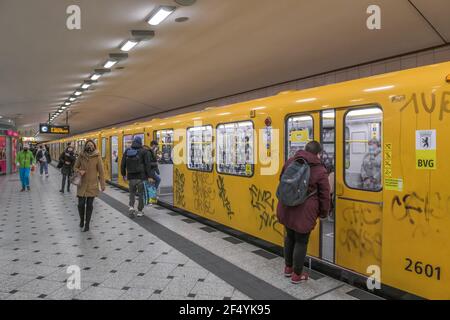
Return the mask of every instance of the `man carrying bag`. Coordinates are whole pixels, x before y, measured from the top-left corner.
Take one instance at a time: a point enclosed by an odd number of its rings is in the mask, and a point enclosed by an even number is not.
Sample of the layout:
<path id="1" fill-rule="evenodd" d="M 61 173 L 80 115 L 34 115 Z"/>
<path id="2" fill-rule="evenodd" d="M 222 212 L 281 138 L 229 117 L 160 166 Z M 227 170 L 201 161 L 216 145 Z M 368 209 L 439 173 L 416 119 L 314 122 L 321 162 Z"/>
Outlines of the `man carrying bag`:
<path id="1" fill-rule="evenodd" d="M 144 183 L 151 175 L 150 159 L 148 151 L 143 148 L 142 138 L 138 136 L 134 138 L 131 148 L 126 149 L 122 158 L 121 165 L 121 173 L 125 181 L 128 181 L 130 194 L 129 197 L 129 213 L 132 218 L 135 214 L 135 208 L 134 210 L 136 194 L 138 197 L 138 210 L 137 217 L 143 217 L 144 201 Z"/>

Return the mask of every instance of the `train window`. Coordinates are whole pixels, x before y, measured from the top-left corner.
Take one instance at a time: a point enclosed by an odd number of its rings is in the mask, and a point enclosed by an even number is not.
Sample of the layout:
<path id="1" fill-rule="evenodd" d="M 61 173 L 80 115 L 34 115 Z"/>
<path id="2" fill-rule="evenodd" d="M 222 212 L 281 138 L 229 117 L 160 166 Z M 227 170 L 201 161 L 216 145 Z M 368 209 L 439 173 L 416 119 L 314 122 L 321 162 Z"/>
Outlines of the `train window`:
<path id="1" fill-rule="evenodd" d="M 188 168 L 194 170 L 209 172 L 211 172 L 213 168 L 213 157 L 212 153 L 213 145 L 213 139 L 212 126 L 203 126 L 201 127 L 195 127 L 187 129 L 187 140 L 188 146 L 187 150 L 188 160 Z"/>
<path id="2" fill-rule="evenodd" d="M 219 125 L 217 128 L 217 171 L 220 173 L 241 176 L 252 176 L 254 167 L 253 144 L 254 140 L 253 123 L 250 121 L 244 122 L 232 123 Z"/>
<path id="3" fill-rule="evenodd" d="M 101 145 L 102 153 L 102 159 L 105 159 L 106 157 L 107 140 L 107 139 L 108 138 L 102 138 L 102 147 Z"/>
<path id="4" fill-rule="evenodd" d="M 288 138 L 287 152 L 288 158 L 290 158 L 295 155 L 296 152 L 304 149 L 307 143 L 313 140 L 314 135 L 313 126 L 313 120 L 312 116 L 306 115 L 296 115 L 288 118 L 287 122 Z"/>
<path id="5" fill-rule="evenodd" d="M 123 151 L 124 153 L 126 149 L 131 148 L 133 139 L 133 136 L 131 135 L 125 135 L 127 136 L 123 136 Z"/>
<path id="6" fill-rule="evenodd" d="M 155 132 L 155 140 L 158 142 L 159 148 L 160 157 L 159 162 L 161 164 L 173 164 L 172 154 L 173 146 L 174 131 L 172 130 L 160 130 Z"/>
<path id="7" fill-rule="evenodd" d="M 355 189 L 370 191 L 380 191 L 382 188 L 381 163 L 382 165 L 382 123 L 383 113 L 380 108 L 375 107 L 371 108 L 361 109 L 351 111 L 346 114 L 345 121 L 346 130 L 345 131 L 345 181 L 348 187 Z"/>
<path id="8" fill-rule="evenodd" d="M 98 139 L 96 138 L 94 139 L 93 140 L 93 141 L 97 148 L 98 148 Z"/>

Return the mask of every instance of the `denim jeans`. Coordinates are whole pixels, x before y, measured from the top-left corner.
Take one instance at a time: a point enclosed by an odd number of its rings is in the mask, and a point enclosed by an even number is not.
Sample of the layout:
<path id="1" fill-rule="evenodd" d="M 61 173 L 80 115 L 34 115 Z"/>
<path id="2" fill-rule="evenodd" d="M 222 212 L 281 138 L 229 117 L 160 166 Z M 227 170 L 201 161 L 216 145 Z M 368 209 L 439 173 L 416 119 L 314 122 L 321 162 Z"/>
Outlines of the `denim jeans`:
<path id="1" fill-rule="evenodd" d="M 45 170 L 45 174 L 48 175 L 48 163 L 46 162 L 39 162 L 40 166 L 39 165 L 40 169 L 40 175 L 44 175 L 43 174 Z"/>
<path id="2" fill-rule="evenodd" d="M 30 179 L 29 181 L 30 175 L 30 168 L 21 168 L 19 169 L 21 184 L 22 184 L 22 188 L 24 189 L 30 185 Z"/>

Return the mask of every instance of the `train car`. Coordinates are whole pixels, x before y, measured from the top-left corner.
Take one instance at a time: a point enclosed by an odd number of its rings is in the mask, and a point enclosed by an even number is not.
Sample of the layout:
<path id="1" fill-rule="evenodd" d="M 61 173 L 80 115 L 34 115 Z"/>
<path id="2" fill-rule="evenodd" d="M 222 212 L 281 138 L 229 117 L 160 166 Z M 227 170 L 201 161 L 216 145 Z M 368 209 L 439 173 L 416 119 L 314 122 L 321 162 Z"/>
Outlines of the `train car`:
<path id="1" fill-rule="evenodd" d="M 111 181 L 127 187 L 117 170 L 124 150 L 135 135 L 143 135 L 146 145 L 153 139 L 159 142 L 163 183 L 161 200 L 183 210 L 219 223 L 278 246 L 282 246 L 284 230 L 276 218 L 276 190 L 283 162 L 313 139 L 324 145 L 323 162 L 329 171 L 333 192 L 333 210 L 328 219 L 322 220 L 311 236 L 308 254 L 314 262 L 346 273 L 368 278 L 375 287 L 378 280 L 386 288 L 429 299 L 450 299 L 450 293 L 450 190 L 448 181 L 450 150 L 446 145 L 450 127 L 450 63 L 444 63 L 305 90 L 284 92 L 272 97 L 221 107 L 117 129 L 94 133 L 101 141 L 104 163 Z"/>

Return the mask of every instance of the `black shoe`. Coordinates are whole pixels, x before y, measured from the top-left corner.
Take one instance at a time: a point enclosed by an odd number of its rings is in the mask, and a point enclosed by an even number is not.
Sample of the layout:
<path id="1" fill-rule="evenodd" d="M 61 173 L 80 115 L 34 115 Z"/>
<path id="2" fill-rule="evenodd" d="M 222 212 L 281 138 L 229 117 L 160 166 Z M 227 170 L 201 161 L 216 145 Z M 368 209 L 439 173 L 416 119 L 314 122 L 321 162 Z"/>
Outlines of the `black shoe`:
<path id="1" fill-rule="evenodd" d="M 31 190 L 30 186 L 28 186 L 27 189 L 29 192 Z"/>
<path id="2" fill-rule="evenodd" d="M 89 231 L 89 227 L 87 224 L 84 228 L 83 232 L 88 232 Z"/>
<path id="3" fill-rule="evenodd" d="M 20 191 L 20 192 L 24 192 L 25 190 L 25 188 L 22 188 Z"/>
<path id="4" fill-rule="evenodd" d="M 60 190 L 59 192 L 64 194 L 64 190 Z"/>
<path id="5" fill-rule="evenodd" d="M 80 221 L 80 225 L 79 223 L 80 228 L 83 228 L 84 226 L 84 221 Z"/>

